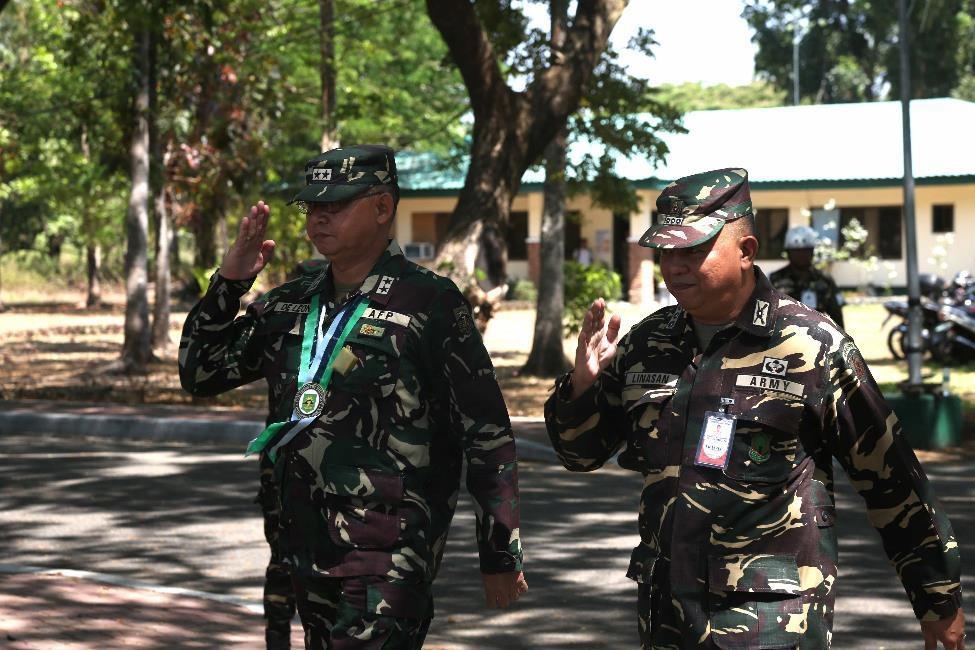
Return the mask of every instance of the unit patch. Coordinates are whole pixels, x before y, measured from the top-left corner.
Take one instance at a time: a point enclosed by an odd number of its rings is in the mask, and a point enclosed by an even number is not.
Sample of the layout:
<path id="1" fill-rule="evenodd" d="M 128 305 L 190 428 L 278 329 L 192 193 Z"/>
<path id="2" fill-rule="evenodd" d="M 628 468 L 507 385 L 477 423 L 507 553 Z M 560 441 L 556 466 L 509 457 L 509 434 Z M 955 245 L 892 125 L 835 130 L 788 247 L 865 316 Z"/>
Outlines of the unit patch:
<path id="1" fill-rule="evenodd" d="M 458 329 L 462 335 L 470 335 L 474 328 L 473 321 L 467 308 L 463 307 L 458 307 L 453 310 Z"/>
<path id="2" fill-rule="evenodd" d="M 782 359 L 768 357 L 764 357 L 762 372 L 768 374 L 780 376 L 785 376 L 788 366 L 788 362 Z"/>
<path id="3" fill-rule="evenodd" d="M 769 433 L 762 431 L 758 431 L 752 434 L 751 440 L 751 444 L 748 455 L 751 460 L 757 463 L 764 463 L 770 458 L 771 454 L 770 450 L 771 446 L 771 437 Z"/>
<path id="4" fill-rule="evenodd" d="M 847 340 L 842 343 L 840 351 L 846 365 L 853 370 L 858 379 L 863 379 L 868 376 L 868 372 L 867 367 L 863 358 L 856 346 L 852 341 Z"/>
<path id="5" fill-rule="evenodd" d="M 784 393 L 800 398 L 804 397 L 804 385 L 798 382 L 794 382 L 783 379 L 772 378 L 767 376 L 745 375 L 738 375 L 736 379 L 736 386 L 741 387 L 754 388 L 769 391 Z"/>
<path id="6" fill-rule="evenodd" d="M 364 336 L 375 337 L 382 337 L 385 330 L 385 328 L 373 325 L 366 323 L 361 326 L 359 330 L 359 334 Z"/>

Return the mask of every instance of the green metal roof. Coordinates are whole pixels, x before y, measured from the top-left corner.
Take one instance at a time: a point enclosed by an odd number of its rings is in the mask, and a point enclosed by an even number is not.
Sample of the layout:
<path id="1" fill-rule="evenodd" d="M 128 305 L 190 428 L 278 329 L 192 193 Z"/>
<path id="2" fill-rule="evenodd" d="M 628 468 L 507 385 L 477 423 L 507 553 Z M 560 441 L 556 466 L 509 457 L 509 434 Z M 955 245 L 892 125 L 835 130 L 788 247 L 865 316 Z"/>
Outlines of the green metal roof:
<path id="1" fill-rule="evenodd" d="M 644 158 L 618 158 L 616 164 L 617 172 L 638 187 L 659 189 L 672 179 L 703 170 L 739 166 L 747 169 L 754 189 L 794 189 L 897 186 L 903 176 L 901 108 L 899 101 L 691 112 L 683 116 L 687 134 L 661 134 L 670 150 L 666 163 L 653 168 Z M 911 101 L 913 173 L 919 184 L 974 183 L 975 173 L 975 102 L 944 98 Z M 436 169 L 435 159 L 425 155 L 397 154 L 401 188 L 409 195 L 453 195 L 463 187 L 464 169 Z M 541 170 L 529 170 L 522 178 L 522 191 L 531 191 L 544 179 Z M 569 157 L 577 157 L 586 152 L 598 155 L 602 150 L 593 143 L 577 142 L 570 147 Z"/>

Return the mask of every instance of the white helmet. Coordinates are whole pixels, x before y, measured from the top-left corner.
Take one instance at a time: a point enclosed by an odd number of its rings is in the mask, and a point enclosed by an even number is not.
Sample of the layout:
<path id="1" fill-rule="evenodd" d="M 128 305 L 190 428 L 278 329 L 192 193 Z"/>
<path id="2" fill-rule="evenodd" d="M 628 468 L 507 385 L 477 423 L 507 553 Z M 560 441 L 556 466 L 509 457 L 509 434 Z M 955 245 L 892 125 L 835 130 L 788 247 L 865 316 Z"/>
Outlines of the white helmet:
<path id="1" fill-rule="evenodd" d="M 816 230 L 808 226 L 794 226 L 788 230 L 785 236 L 784 245 L 784 250 L 803 249 L 814 249 L 819 238 Z"/>

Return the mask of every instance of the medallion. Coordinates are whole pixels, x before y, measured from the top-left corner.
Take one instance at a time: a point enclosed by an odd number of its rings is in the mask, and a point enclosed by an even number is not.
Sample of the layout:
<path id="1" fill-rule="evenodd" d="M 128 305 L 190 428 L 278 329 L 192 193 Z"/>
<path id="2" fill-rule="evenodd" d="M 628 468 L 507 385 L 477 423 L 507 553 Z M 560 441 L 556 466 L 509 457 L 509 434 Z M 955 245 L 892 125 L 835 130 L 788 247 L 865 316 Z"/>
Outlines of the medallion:
<path id="1" fill-rule="evenodd" d="M 302 418 L 316 418 L 321 415 L 324 410 L 325 394 L 324 388 L 320 384 L 310 382 L 301 386 L 297 392 L 294 403 L 295 412 Z"/>

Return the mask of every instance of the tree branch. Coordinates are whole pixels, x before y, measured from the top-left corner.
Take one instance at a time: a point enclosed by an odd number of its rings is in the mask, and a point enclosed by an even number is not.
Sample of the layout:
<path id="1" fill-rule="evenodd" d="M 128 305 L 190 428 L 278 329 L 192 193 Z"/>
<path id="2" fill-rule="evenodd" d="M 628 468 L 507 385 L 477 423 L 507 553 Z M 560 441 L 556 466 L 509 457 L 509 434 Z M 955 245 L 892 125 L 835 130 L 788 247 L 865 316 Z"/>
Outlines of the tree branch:
<path id="1" fill-rule="evenodd" d="M 474 4 L 468 0 L 426 0 L 427 11 L 434 25 L 441 34 L 451 53 L 452 59 L 458 67 L 465 82 L 475 115 L 496 100 L 496 92 L 510 92 L 499 67 L 493 47 L 475 11 Z"/>
<path id="2" fill-rule="evenodd" d="M 611 32 L 627 5 L 629 0 L 580 0 L 563 48 L 563 56 L 535 77 L 526 91 L 530 101 L 523 108 L 529 111 L 529 118 L 533 123 L 562 122 L 577 108 L 587 83 L 605 48 Z M 534 137 L 529 149 L 541 151 L 554 133 L 541 133 L 531 128 L 532 135 L 542 136 L 536 141 Z"/>

